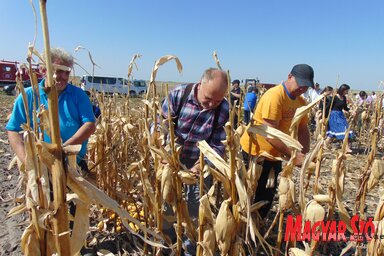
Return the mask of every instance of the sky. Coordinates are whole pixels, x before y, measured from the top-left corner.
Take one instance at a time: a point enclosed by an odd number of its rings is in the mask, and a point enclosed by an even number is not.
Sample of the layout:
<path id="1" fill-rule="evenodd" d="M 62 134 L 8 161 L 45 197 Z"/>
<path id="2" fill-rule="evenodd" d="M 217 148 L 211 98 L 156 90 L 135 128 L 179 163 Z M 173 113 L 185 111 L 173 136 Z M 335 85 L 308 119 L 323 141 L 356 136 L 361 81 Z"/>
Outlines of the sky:
<path id="1" fill-rule="evenodd" d="M 223 69 L 229 70 L 232 79 L 258 78 L 262 83 L 278 83 L 286 79 L 294 64 L 306 63 L 314 68 L 316 81 L 323 87 L 328 85 L 333 87 L 345 83 L 355 90 L 373 90 L 384 89 L 380 83 L 384 78 L 384 0 L 236 0 L 195 0 L 191 1 L 181 0 L 73 0 L 59 1 L 47 0 L 47 9 L 51 47 L 61 47 L 72 53 L 79 64 L 92 74 L 92 66 L 86 50 L 74 52 L 75 48 L 80 45 L 88 49 L 92 54 L 94 60 L 101 68 L 95 67 L 95 75 L 126 77 L 129 63 L 134 54 L 142 54 L 141 58 L 137 60 L 138 69 L 133 71 L 134 78 L 149 80 L 152 69 L 156 60 L 167 54 L 177 55 L 183 66 L 183 72 L 179 75 L 174 61 L 165 64 L 158 70 L 157 81 L 197 82 L 206 68 L 217 66 L 211 54 L 216 51 Z M 0 22 L 1 26 L 0 49 L 0 59 L 19 61 L 25 61 L 28 43 L 33 41 L 35 34 L 35 18 L 29 0 L 0 0 Z M 42 51 L 44 45 L 40 19 L 39 1 L 32 0 L 37 11 L 37 39 L 35 45 L 38 51 Z M 87 74 L 81 69 L 75 66 L 75 75 Z"/>

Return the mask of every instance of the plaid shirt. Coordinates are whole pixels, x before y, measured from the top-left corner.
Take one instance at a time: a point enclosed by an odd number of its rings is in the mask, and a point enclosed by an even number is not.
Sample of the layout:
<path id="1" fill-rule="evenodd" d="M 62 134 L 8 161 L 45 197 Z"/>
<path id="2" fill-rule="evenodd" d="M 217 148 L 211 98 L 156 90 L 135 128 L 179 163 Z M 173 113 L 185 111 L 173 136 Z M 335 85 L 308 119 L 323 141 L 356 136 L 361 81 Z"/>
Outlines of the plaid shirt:
<path id="1" fill-rule="evenodd" d="M 190 94 L 186 99 L 184 105 L 181 109 L 178 117 L 176 117 L 176 113 L 179 108 L 187 84 L 183 84 L 178 86 L 170 92 L 169 98 L 171 102 L 170 106 L 171 116 L 177 118 L 177 122 L 175 132 L 177 139 L 177 143 L 183 146 L 180 156 L 181 163 L 187 160 L 198 160 L 200 152 L 196 144 L 198 141 L 205 140 L 219 155 L 223 156 L 225 148 L 221 141 L 226 139 L 226 134 L 224 130 L 224 126 L 229 117 L 229 105 L 225 98 L 219 106 L 220 110 L 216 123 L 216 127 L 213 126 L 216 109 L 206 110 L 208 109 L 200 109 L 199 104 L 196 98 L 197 90 L 197 84 L 194 84 Z M 168 115 L 168 98 L 165 98 L 162 105 L 162 114 L 165 119 Z"/>

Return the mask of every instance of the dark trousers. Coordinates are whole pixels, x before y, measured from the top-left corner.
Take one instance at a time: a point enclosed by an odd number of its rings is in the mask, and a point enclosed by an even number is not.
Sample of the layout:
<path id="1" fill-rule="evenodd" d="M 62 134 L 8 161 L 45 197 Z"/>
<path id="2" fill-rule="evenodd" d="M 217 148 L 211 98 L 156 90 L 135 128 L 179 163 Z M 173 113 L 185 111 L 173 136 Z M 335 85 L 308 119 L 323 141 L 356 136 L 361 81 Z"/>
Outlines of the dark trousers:
<path id="1" fill-rule="evenodd" d="M 256 191 L 253 203 L 261 201 L 268 201 L 268 203 L 258 210 L 262 218 L 266 217 L 272 205 L 273 199 L 276 192 L 277 186 L 277 179 L 278 175 L 282 170 L 282 161 L 275 161 L 263 160 L 263 167 L 261 175 L 258 181 L 258 185 Z M 274 186 L 270 188 L 265 188 L 268 180 L 269 173 L 272 169 L 275 173 L 274 178 Z M 251 160 L 252 156 L 248 155 L 247 153 L 243 151 L 243 157 L 247 170 L 249 167 L 249 163 L 252 159 Z"/>
<path id="2" fill-rule="evenodd" d="M 250 111 L 244 110 L 244 121 L 247 126 L 250 121 Z"/>

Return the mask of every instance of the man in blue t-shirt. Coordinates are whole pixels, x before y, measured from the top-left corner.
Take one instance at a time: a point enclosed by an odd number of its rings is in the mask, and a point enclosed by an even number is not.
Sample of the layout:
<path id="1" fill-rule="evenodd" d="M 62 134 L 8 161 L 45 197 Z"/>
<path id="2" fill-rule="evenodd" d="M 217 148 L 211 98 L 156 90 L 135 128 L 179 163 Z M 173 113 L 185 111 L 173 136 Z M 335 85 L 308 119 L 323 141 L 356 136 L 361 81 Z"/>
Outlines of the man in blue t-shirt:
<path id="1" fill-rule="evenodd" d="M 88 139 L 95 130 L 95 117 L 93 113 L 91 102 L 85 92 L 81 89 L 68 83 L 69 78 L 74 62 L 73 56 L 62 49 L 54 48 L 51 51 L 51 57 L 54 74 L 54 80 L 58 93 L 58 109 L 60 128 L 60 135 L 64 146 L 81 144 L 82 146 L 77 159 L 78 165 L 85 171 L 89 170 L 84 160 Z M 12 148 L 20 160 L 24 163 L 26 156 L 23 138 L 20 132 L 22 129 L 22 125 L 27 123 L 27 117 L 24 106 L 23 100 L 20 94 L 16 99 L 11 117 L 6 127 L 10 144 Z M 34 97 L 33 88 L 31 87 L 26 89 L 26 93 L 28 102 L 28 109 L 31 126 L 34 127 L 32 114 L 33 106 L 33 100 L 38 97 Z M 48 109 L 48 97 L 46 93 L 45 78 L 39 84 L 40 103 Z M 44 141 L 51 142 L 49 135 L 44 132 Z"/>
<path id="2" fill-rule="evenodd" d="M 253 112 L 254 109 L 256 105 L 257 97 L 257 88 L 255 87 L 252 87 L 248 88 L 248 91 L 245 97 L 244 104 L 244 121 L 247 126 L 250 120 L 250 113 Z"/>

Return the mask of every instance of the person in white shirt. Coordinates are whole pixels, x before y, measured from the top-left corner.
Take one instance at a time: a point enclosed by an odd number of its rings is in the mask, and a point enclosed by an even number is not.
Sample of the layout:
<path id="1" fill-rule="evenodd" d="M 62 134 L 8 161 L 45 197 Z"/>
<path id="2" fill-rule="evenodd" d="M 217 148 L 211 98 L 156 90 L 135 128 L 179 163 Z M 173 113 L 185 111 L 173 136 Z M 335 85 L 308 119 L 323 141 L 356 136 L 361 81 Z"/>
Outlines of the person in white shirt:
<path id="1" fill-rule="evenodd" d="M 376 91 L 372 91 L 372 96 L 371 94 L 372 101 L 374 104 L 377 98 L 377 96 L 375 92 Z"/>
<path id="2" fill-rule="evenodd" d="M 314 87 L 311 91 L 310 89 L 308 100 L 309 104 L 310 103 L 314 101 L 319 97 L 321 92 L 320 87 L 321 86 L 317 83 L 315 83 Z"/>

